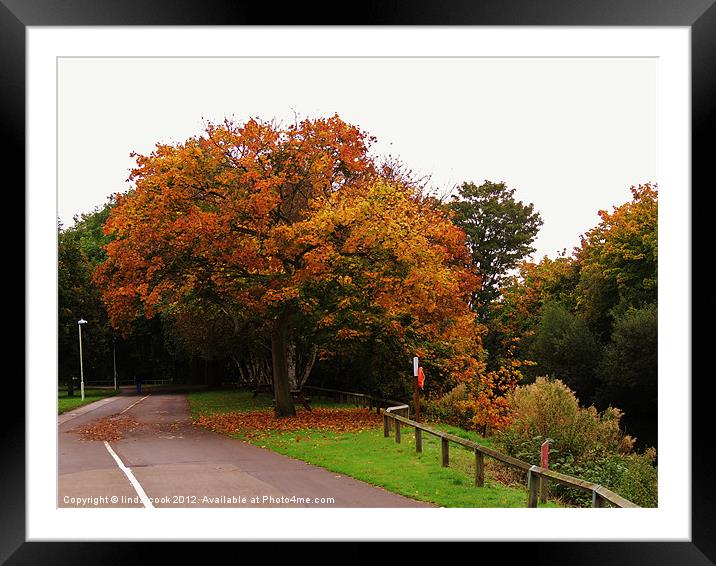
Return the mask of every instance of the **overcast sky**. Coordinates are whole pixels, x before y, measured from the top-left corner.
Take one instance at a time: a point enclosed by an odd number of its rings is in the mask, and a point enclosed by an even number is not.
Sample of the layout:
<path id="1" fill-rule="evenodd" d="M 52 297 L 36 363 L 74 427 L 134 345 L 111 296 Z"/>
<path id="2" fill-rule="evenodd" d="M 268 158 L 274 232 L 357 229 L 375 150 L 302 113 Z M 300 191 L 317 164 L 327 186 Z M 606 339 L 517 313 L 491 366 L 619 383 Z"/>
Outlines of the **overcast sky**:
<path id="1" fill-rule="evenodd" d="M 535 243 L 535 258 L 571 249 L 579 243 L 579 235 L 600 222 L 596 212 L 630 200 L 629 186 L 656 180 L 656 60 L 627 58 L 293 58 L 158 59 L 150 58 L 66 58 L 59 61 L 59 156 L 58 216 L 64 225 L 71 225 L 73 216 L 103 204 L 109 194 L 128 190 L 127 175 L 133 163 L 129 152 L 149 153 L 157 142 L 178 142 L 201 133 L 207 121 L 220 121 L 229 116 L 240 122 L 251 116 L 293 122 L 295 111 L 301 117 L 340 116 L 378 138 L 374 153 L 398 155 L 412 170 L 431 176 L 431 186 L 445 190 L 464 181 L 503 181 L 516 190 L 516 198 L 533 204 L 545 222 Z"/>

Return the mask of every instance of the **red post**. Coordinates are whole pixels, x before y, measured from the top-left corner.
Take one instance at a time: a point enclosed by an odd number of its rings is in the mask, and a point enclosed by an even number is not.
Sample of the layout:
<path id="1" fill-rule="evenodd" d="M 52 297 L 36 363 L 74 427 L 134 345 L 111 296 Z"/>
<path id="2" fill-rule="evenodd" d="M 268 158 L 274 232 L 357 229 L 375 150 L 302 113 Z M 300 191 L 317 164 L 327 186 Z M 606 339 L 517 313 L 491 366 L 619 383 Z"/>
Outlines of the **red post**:
<path id="1" fill-rule="evenodd" d="M 540 466 L 543 468 L 548 469 L 549 441 L 544 441 L 541 446 L 541 462 Z"/>
<path id="2" fill-rule="evenodd" d="M 549 440 L 543 442 L 541 446 L 541 467 L 547 469 L 549 468 L 548 460 L 549 460 Z M 547 501 L 548 491 L 547 482 L 546 478 L 540 478 L 541 487 L 540 494 L 540 500 L 543 504 Z"/>

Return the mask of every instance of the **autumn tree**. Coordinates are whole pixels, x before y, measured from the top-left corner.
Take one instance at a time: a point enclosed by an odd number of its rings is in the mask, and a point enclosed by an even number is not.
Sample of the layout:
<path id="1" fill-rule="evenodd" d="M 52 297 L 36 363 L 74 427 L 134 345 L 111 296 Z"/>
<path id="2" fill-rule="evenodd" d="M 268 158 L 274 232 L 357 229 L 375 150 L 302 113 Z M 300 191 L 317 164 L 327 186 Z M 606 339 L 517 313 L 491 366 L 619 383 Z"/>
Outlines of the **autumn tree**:
<path id="1" fill-rule="evenodd" d="M 90 211 L 75 215 L 71 226 L 61 228 L 58 238 L 58 243 L 59 349 L 58 358 L 61 376 L 76 374 L 78 370 L 78 340 L 76 323 L 79 318 L 85 318 L 90 323 L 83 328 L 83 355 L 86 375 L 91 375 L 93 380 L 112 380 L 115 359 L 119 379 L 131 378 L 137 371 L 142 371 L 151 365 L 164 375 L 174 367 L 174 358 L 167 349 L 163 320 L 134 320 L 128 335 L 123 336 L 114 331 L 111 326 L 97 286 L 93 279 L 94 270 L 106 259 L 105 247 L 112 238 L 111 234 L 104 234 L 104 225 L 112 209 L 116 204 L 115 196 L 111 195 L 105 204 L 96 207 Z"/>
<path id="2" fill-rule="evenodd" d="M 490 349 L 490 358 L 496 366 L 503 365 L 511 359 L 531 360 L 530 348 L 536 330 L 540 324 L 543 305 L 550 301 L 558 302 L 572 312 L 574 308 L 574 291 L 579 279 L 579 264 L 571 257 L 563 254 L 554 259 L 545 256 L 537 263 L 526 261 L 520 262 L 517 273 L 505 279 L 501 292 L 500 300 L 493 302 L 489 307 Z M 535 377 L 534 372 L 528 368 L 526 374 L 531 377 Z"/>
<path id="3" fill-rule="evenodd" d="M 473 268 L 481 279 L 481 285 L 471 296 L 473 308 L 484 322 L 487 318 L 487 313 L 490 303 L 499 297 L 501 287 L 510 270 L 514 269 L 522 259 L 534 251 L 532 244 L 542 224 L 539 213 L 535 212 L 533 204 L 526 204 L 514 198 L 515 189 L 507 187 L 505 183 L 495 183 L 486 181 L 479 186 L 471 182 L 466 182 L 461 185 L 449 206 L 453 213 L 455 223 L 465 231 Z"/>
<path id="4" fill-rule="evenodd" d="M 408 348 L 451 342 L 462 355 L 445 362 L 450 371 L 459 371 L 475 328 L 466 302 L 477 281 L 463 267 L 466 261 L 463 232 L 455 228 L 441 209 L 418 197 L 408 183 L 382 179 L 368 151 L 372 138 L 336 116 L 326 119 L 306 120 L 288 126 L 252 119 L 243 124 L 210 124 L 203 135 L 175 145 L 158 145 L 150 156 L 136 155 L 137 165 L 130 176 L 136 187 L 119 198 L 106 223 L 105 232 L 113 238 L 106 246 L 107 259 L 95 273 L 113 325 L 126 328 L 135 317 L 178 314 L 190 304 L 210 304 L 230 318 L 237 332 L 251 319 L 265 324 L 270 335 L 272 371 L 277 415 L 295 415 L 289 384 L 289 359 L 297 328 L 329 352 L 340 342 L 359 339 L 370 332 L 388 334 Z"/>
<path id="5" fill-rule="evenodd" d="M 615 321 L 631 308 L 642 308 L 657 301 L 658 243 L 658 193 L 656 185 L 646 184 L 631 188 L 632 200 L 619 206 L 615 206 L 612 211 L 599 211 L 601 222 L 582 237 L 580 246 L 575 252 L 575 259 L 579 262 L 581 273 L 575 293 L 577 311 L 604 340 L 609 338 Z"/>
<path id="6" fill-rule="evenodd" d="M 519 344 L 521 355 L 536 363 L 525 372 L 529 377 L 550 374 L 568 383 L 585 403 L 595 402 L 604 407 L 615 402 L 630 413 L 654 414 L 656 410 L 656 320 L 658 249 L 658 195 L 656 186 L 648 183 L 631 188 L 632 200 L 607 211 L 599 211 L 600 223 L 585 233 L 571 256 L 563 255 L 555 259 L 545 258 L 538 263 L 524 262 L 520 267 L 519 275 L 507 280 L 500 301 L 493 302 L 491 328 L 497 328 L 505 344 Z"/>

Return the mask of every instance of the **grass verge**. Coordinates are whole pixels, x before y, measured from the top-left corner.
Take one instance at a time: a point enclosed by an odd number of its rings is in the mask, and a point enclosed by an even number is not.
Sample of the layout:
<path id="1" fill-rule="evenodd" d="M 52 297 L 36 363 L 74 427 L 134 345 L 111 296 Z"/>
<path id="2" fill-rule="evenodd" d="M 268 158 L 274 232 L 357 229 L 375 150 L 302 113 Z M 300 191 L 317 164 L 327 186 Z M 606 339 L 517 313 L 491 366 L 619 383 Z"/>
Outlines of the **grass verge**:
<path id="1" fill-rule="evenodd" d="M 66 390 L 58 390 L 58 415 L 96 401 L 106 397 L 114 396 L 117 393 L 112 389 L 85 389 L 85 399 L 82 401 L 79 389 L 76 388 L 74 397 L 67 397 Z"/>
<path id="2" fill-rule="evenodd" d="M 393 436 L 385 438 L 380 425 L 349 432 L 332 431 L 329 422 L 323 429 L 305 428 L 294 430 L 239 430 L 226 433 L 231 436 L 277 452 L 366 482 L 405 496 L 444 507 L 526 507 L 527 493 L 523 485 L 505 485 L 499 481 L 500 469 L 487 459 L 485 485 L 480 488 L 474 486 L 475 462 L 474 453 L 451 443 L 450 450 L 450 467 L 441 467 L 440 439 L 427 434 L 423 434 L 423 451 L 419 454 L 415 452 L 415 439 L 413 429 L 402 427 L 402 442 L 398 445 Z M 270 411 L 272 398 L 264 395 L 253 399 L 250 391 L 199 391 L 187 395 L 194 419 L 235 412 Z M 491 441 L 469 431 L 445 425 L 438 425 L 441 429 L 489 446 Z M 347 411 L 367 411 L 346 405 L 324 404 L 317 398 L 311 405 L 315 407 L 340 407 Z M 554 501 L 548 501 L 544 507 L 558 507 Z"/>

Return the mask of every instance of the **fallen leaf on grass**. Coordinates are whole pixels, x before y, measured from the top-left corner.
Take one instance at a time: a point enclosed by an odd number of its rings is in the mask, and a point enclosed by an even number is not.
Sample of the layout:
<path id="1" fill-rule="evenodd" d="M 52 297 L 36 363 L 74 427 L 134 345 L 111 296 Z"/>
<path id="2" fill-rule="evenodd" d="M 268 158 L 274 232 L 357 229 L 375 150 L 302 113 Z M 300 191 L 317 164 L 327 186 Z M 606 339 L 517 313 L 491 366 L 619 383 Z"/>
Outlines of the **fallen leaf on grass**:
<path id="1" fill-rule="evenodd" d="M 352 409 L 315 408 L 311 411 L 299 411 L 295 417 L 281 418 L 276 417 L 271 409 L 267 410 L 247 412 L 237 412 L 200 416 L 194 420 L 194 424 L 216 432 L 228 433 L 235 432 L 241 432 L 247 436 L 256 439 L 266 438 L 266 433 L 270 431 L 286 432 L 310 429 L 324 432 L 329 431 L 342 433 L 362 431 L 367 428 L 378 426 L 383 422 L 380 416 L 362 408 Z"/>

